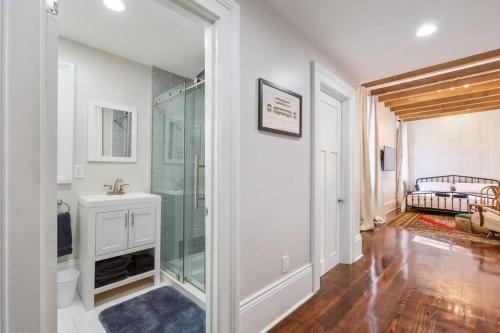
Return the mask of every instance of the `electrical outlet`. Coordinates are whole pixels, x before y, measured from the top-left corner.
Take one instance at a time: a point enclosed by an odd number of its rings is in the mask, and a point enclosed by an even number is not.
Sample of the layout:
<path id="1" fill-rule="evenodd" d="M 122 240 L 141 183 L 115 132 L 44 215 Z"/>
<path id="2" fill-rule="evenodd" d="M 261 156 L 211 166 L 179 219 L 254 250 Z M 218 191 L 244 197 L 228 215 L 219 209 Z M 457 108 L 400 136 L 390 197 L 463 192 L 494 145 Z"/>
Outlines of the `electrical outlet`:
<path id="1" fill-rule="evenodd" d="M 83 165 L 74 165 L 73 174 L 73 178 L 78 179 L 84 178 L 84 169 Z"/>
<path id="2" fill-rule="evenodd" d="M 289 266 L 290 262 L 289 255 L 286 255 L 282 257 L 282 274 L 284 274 L 288 272 L 289 270 Z"/>

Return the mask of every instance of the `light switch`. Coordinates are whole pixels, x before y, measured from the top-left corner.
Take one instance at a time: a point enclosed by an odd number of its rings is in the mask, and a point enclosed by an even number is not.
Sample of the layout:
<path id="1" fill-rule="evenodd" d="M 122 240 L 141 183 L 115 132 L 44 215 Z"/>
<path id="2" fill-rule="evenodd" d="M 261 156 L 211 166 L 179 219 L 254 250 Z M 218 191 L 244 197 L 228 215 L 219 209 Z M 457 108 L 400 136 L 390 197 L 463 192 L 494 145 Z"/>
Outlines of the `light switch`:
<path id="1" fill-rule="evenodd" d="M 84 178 L 84 169 L 83 165 L 74 165 L 73 174 L 73 178 L 78 179 Z"/>
<path id="2" fill-rule="evenodd" d="M 289 263 L 290 265 L 289 255 L 286 255 L 282 257 L 282 274 L 284 274 L 288 272 L 289 270 Z"/>

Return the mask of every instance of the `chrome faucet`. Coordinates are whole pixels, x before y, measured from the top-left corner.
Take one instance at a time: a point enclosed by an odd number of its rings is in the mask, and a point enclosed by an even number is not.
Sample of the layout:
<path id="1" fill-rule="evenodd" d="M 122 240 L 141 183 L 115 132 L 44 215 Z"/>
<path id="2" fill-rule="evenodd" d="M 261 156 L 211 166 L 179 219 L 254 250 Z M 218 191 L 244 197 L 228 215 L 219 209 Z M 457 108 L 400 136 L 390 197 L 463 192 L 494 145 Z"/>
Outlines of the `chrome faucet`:
<path id="1" fill-rule="evenodd" d="M 123 184 L 123 181 L 121 177 L 119 177 L 115 180 L 114 185 L 104 185 L 108 190 L 106 194 L 109 195 L 120 195 L 125 194 L 124 187 L 128 186 L 130 184 Z"/>

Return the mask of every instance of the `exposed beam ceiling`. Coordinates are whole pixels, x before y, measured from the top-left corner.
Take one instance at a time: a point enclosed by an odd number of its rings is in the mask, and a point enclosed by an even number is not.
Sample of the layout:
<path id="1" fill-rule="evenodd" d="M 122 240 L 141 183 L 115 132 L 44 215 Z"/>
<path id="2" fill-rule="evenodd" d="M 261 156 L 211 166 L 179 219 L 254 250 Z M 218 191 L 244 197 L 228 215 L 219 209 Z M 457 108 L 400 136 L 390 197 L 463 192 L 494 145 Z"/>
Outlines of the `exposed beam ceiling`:
<path id="1" fill-rule="evenodd" d="M 371 90 L 371 95 L 379 95 L 402 90 L 414 88 L 427 85 L 450 80 L 461 78 L 477 74 L 483 73 L 500 69 L 500 60 L 492 62 L 449 72 L 411 81 L 392 85 L 376 89 Z"/>
<path id="2" fill-rule="evenodd" d="M 425 112 L 430 111 L 442 111 L 446 110 L 450 108 L 459 107 L 471 107 L 490 102 L 500 104 L 500 95 L 495 95 L 497 96 L 493 96 L 482 98 L 462 101 L 458 101 L 449 103 L 445 103 L 427 106 L 414 108 L 410 108 L 399 110 L 397 110 L 397 106 L 391 110 L 394 111 L 397 116 L 408 114 Z"/>
<path id="3" fill-rule="evenodd" d="M 495 72 L 489 73 L 470 77 L 441 83 L 434 84 L 426 86 L 383 95 L 379 97 L 379 101 L 383 102 L 393 100 L 400 99 L 406 97 L 420 95 L 427 93 L 434 92 L 441 92 L 444 90 L 448 89 L 452 91 L 456 88 L 461 88 L 468 89 L 470 85 L 471 90 L 481 83 L 498 80 L 500 80 L 500 70 Z M 496 82 L 500 84 L 500 81 Z"/>
<path id="4" fill-rule="evenodd" d="M 487 97 L 496 96 L 500 95 L 500 88 L 495 89 L 473 93 L 471 93 L 455 96 L 439 98 L 418 102 L 414 102 L 402 103 L 399 101 L 386 102 L 385 105 L 391 108 L 392 111 L 407 109 L 415 108 L 425 106 L 441 104 L 454 102 L 459 101 L 472 100 Z"/>
<path id="5" fill-rule="evenodd" d="M 495 109 L 500 109 L 500 48 L 488 52 L 412 71 L 363 84 L 366 87 L 374 87 L 370 92 L 372 96 L 378 96 L 378 101 L 383 103 L 402 120 L 416 120 L 484 111 Z"/>
<path id="6" fill-rule="evenodd" d="M 402 118 L 409 117 L 424 116 L 429 115 L 444 114 L 452 112 L 467 110 L 481 109 L 487 107 L 500 108 L 500 100 L 496 101 L 469 105 L 463 105 L 442 109 L 415 112 L 411 110 L 396 112 L 396 115 Z"/>
<path id="7" fill-rule="evenodd" d="M 467 57 L 431 66 L 388 77 L 381 79 L 365 83 L 362 85 L 368 88 L 385 84 L 392 83 L 414 77 L 436 72 L 449 69 L 467 65 L 473 63 L 489 59 L 495 58 L 500 56 L 500 49 L 494 50 Z"/>
<path id="8" fill-rule="evenodd" d="M 465 109 L 460 111 L 452 112 L 441 114 L 429 115 L 421 116 L 417 116 L 401 118 L 404 121 L 409 121 L 422 120 L 426 119 L 442 117 L 458 115 L 473 113 L 480 112 L 496 110 L 500 108 L 500 107 L 482 107 L 484 108 L 473 109 L 475 110 Z"/>
<path id="9" fill-rule="evenodd" d="M 388 101 L 384 104 L 387 106 L 392 106 L 401 105 L 433 100 L 448 97 L 458 96 L 466 94 L 473 93 L 484 92 L 484 91 L 500 89 L 500 81 L 494 81 L 485 83 L 473 85 L 467 88 L 463 87 L 452 89 L 454 90 L 449 89 L 440 91 L 432 92 L 420 95 L 402 98 L 395 100 Z"/>

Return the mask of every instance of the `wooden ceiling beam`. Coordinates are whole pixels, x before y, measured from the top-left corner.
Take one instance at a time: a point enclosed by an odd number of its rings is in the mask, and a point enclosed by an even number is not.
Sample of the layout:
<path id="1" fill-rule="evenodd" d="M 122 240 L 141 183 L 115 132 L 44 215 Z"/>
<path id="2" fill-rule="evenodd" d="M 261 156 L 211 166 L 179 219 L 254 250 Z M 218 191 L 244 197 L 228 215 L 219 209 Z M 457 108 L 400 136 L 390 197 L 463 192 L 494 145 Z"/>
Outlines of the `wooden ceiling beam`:
<path id="1" fill-rule="evenodd" d="M 496 71 L 491 73 L 483 74 L 466 78 L 425 86 L 394 93 L 379 96 L 379 101 L 382 102 L 399 99 L 412 96 L 421 95 L 426 93 L 437 92 L 448 89 L 452 90 L 458 88 L 463 87 L 465 88 L 470 86 L 472 87 L 477 84 L 493 81 L 500 80 L 500 71 Z"/>
<path id="2" fill-rule="evenodd" d="M 451 90 L 450 89 L 439 92 L 435 92 L 414 96 L 403 98 L 397 100 L 389 101 L 385 102 L 385 106 L 388 107 L 401 106 L 399 105 L 412 104 L 427 101 L 436 100 L 448 97 L 452 97 L 456 96 L 482 92 L 492 90 L 500 89 L 500 81 L 491 81 L 493 82 L 484 83 L 471 86 L 467 88 L 462 87 Z"/>
<path id="3" fill-rule="evenodd" d="M 500 60 L 496 61 L 462 69 L 432 76 L 407 82 L 402 83 L 380 88 L 371 90 L 371 95 L 380 95 L 393 92 L 409 89 L 436 83 L 455 79 L 462 78 L 473 75 L 483 73 L 500 69 Z"/>
<path id="4" fill-rule="evenodd" d="M 442 114 L 432 115 L 419 116 L 415 117 L 411 117 L 401 118 L 404 122 L 421 120 L 428 119 L 443 117 L 459 115 L 489 111 L 496 110 L 499 108 L 484 107 L 486 108 L 482 108 L 474 110 L 475 111 L 465 110 L 459 111 Z"/>
<path id="5" fill-rule="evenodd" d="M 443 114 L 451 112 L 460 111 L 465 109 L 470 110 L 478 109 L 486 107 L 495 107 L 500 109 L 500 100 L 495 101 L 470 105 L 462 105 L 454 107 L 443 109 L 432 110 L 426 111 L 418 111 L 416 112 L 412 110 L 402 111 L 396 112 L 396 115 L 400 117 L 406 117 L 419 116 L 439 114 Z"/>
<path id="6" fill-rule="evenodd" d="M 413 104 L 409 104 L 398 106 L 392 107 L 390 110 L 394 112 L 414 109 L 427 108 L 442 108 L 456 105 L 451 105 L 449 104 L 464 103 L 468 103 L 472 104 L 500 99 L 500 89 L 483 92 L 471 94 L 466 94 L 458 96 L 422 102 Z M 485 97 L 485 92 L 487 94 Z"/>
<path id="7" fill-rule="evenodd" d="M 459 101 L 450 103 L 445 103 L 416 108 L 405 109 L 401 110 L 392 110 L 396 115 L 423 112 L 427 111 L 442 110 L 454 107 L 463 106 L 463 107 L 490 102 L 495 102 L 500 103 L 500 94 L 495 96 L 491 96 L 483 98 L 468 100 Z"/>
<path id="8" fill-rule="evenodd" d="M 486 52 L 455 60 L 446 62 L 439 64 L 411 71 L 377 80 L 364 83 L 363 86 L 367 88 L 398 81 L 406 79 L 413 77 L 427 74 L 439 71 L 457 67 L 493 58 L 500 56 L 500 49 L 490 51 Z"/>

